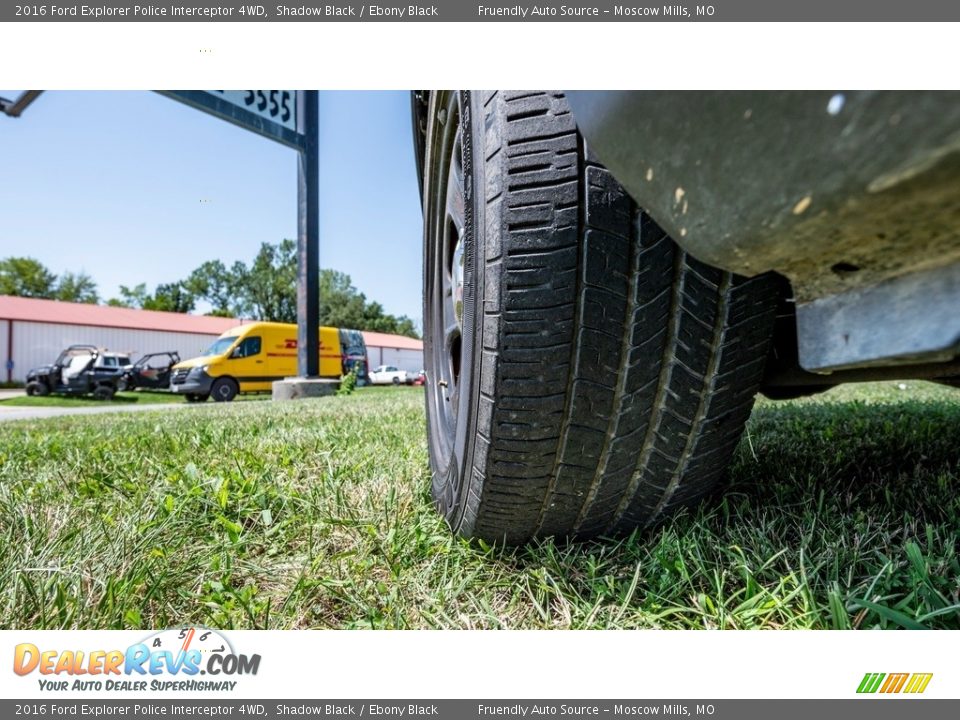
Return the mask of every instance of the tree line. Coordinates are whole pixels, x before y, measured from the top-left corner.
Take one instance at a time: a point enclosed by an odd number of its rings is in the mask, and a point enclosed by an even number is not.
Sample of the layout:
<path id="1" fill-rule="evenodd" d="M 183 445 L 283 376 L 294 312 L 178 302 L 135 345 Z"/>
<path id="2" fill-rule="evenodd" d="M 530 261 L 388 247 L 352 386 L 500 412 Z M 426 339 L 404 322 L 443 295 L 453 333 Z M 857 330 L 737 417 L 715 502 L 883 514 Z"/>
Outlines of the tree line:
<path id="1" fill-rule="evenodd" d="M 203 263 L 182 280 L 159 284 L 151 291 L 144 282 L 132 287 L 121 285 L 117 296 L 102 301 L 94 278 L 82 272 L 65 272 L 58 276 L 37 260 L 27 257 L 9 257 L 0 259 L 0 294 L 75 302 L 184 313 L 193 312 L 201 302 L 210 306 L 209 315 L 291 323 L 296 321 L 296 242 L 286 239 L 277 244 L 263 243 L 250 265 L 238 260 L 230 268 L 218 259 Z M 416 326 L 409 317 L 387 314 L 380 303 L 370 300 L 355 288 L 349 275 L 332 269 L 321 269 L 319 282 L 320 290 L 321 324 L 325 325 L 419 337 Z"/>

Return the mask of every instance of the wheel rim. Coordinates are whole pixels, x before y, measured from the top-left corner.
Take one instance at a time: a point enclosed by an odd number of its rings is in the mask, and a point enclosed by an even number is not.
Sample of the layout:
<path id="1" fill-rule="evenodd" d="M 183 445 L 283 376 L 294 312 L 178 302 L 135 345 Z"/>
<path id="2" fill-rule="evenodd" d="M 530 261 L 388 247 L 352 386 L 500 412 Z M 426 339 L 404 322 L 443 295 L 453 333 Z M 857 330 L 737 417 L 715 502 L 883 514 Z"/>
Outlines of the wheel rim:
<path id="1" fill-rule="evenodd" d="M 459 412 L 463 358 L 465 226 L 466 206 L 463 153 L 463 126 L 461 122 L 462 95 L 451 92 L 437 112 L 437 122 L 441 125 L 437 134 L 440 173 L 429 204 L 430 247 L 427 252 L 434 260 L 430 269 L 430 330 L 433 366 L 428 383 L 435 419 L 438 423 L 445 457 L 453 450 Z"/>

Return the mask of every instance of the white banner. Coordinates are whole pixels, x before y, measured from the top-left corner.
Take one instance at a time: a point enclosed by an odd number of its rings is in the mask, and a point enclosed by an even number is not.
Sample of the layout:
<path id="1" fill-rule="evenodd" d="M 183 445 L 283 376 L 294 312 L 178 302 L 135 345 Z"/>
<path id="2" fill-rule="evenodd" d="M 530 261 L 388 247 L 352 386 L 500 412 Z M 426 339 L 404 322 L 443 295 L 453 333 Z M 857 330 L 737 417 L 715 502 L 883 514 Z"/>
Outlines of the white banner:
<path id="1" fill-rule="evenodd" d="M 960 698 L 956 650 L 958 633 L 907 631 L 848 632 L 836 631 L 735 632 L 697 631 L 245 631 L 214 633 L 201 628 L 184 628 L 194 631 L 183 655 L 185 636 L 180 628 L 160 634 L 140 631 L 5 631 L 0 633 L 1 697 L 63 699 L 145 696 L 171 698 L 369 698 L 594 698 L 813 698 L 834 699 L 867 697 L 857 691 L 867 674 L 904 675 L 899 692 L 881 692 L 882 682 L 871 695 L 878 700 L 900 701 L 915 698 Z M 930 674 L 922 693 L 907 693 L 914 675 Z M 102 672 L 110 664 L 117 672 Z"/>

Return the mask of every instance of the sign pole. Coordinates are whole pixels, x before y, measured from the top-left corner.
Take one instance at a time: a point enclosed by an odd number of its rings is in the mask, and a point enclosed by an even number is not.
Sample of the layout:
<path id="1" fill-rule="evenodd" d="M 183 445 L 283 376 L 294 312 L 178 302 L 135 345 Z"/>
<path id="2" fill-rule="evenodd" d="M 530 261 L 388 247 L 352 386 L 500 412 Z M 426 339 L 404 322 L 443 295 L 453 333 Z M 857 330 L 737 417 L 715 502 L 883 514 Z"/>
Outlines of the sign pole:
<path id="1" fill-rule="evenodd" d="M 217 90 L 213 91 L 169 90 L 160 93 L 194 108 L 278 142 L 297 151 L 298 173 L 297 273 L 296 287 L 297 301 L 297 376 L 273 382 L 273 400 L 282 400 L 329 395 L 340 385 L 337 378 L 320 378 L 319 225 L 319 155 L 318 138 L 319 116 L 319 92 L 315 90 Z"/>
<path id="2" fill-rule="evenodd" d="M 298 328 L 298 375 L 305 378 L 315 378 L 319 376 L 319 267 L 318 120 L 319 113 L 318 90 L 302 91 L 302 102 L 298 104 L 303 114 L 302 132 L 304 136 L 304 146 L 298 153 L 298 261 L 297 278 Z"/>

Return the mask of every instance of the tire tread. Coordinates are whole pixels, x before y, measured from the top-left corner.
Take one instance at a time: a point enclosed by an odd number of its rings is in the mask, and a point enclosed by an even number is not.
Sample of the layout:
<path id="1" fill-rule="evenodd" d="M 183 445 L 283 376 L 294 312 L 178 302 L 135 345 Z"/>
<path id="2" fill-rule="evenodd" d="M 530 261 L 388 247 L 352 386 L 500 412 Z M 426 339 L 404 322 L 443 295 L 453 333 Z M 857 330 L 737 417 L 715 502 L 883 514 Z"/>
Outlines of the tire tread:
<path id="1" fill-rule="evenodd" d="M 488 220 L 483 225 L 482 347 L 475 443 L 465 504 L 455 527 L 462 534 L 513 544 L 544 536 L 582 537 L 624 532 L 653 522 L 710 491 L 731 459 L 762 378 L 776 304 L 776 285 L 763 277 L 746 279 L 715 269 L 688 256 L 641 210 L 583 144 L 562 94 L 539 92 L 486 93 L 481 104 L 484 210 Z"/>

